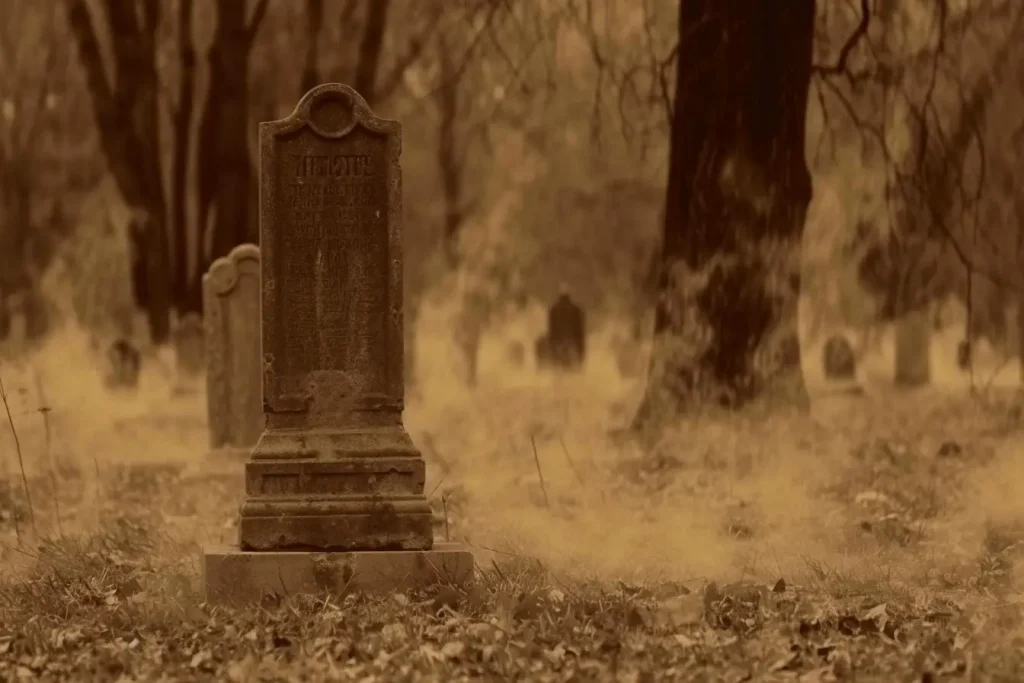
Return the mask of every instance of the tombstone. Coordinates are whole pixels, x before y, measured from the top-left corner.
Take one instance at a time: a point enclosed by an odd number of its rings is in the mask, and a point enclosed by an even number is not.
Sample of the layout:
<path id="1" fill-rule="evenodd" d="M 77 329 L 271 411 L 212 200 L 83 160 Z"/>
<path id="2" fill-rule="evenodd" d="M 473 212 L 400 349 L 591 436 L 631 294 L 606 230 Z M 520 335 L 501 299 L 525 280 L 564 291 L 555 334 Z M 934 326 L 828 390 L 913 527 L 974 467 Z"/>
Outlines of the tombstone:
<path id="1" fill-rule="evenodd" d="M 401 124 L 375 117 L 363 99 L 349 86 L 328 83 L 308 91 L 288 118 L 259 125 L 260 177 L 261 318 L 264 429 L 245 466 L 245 498 L 239 513 L 238 547 L 207 548 L 203 564 L 207 602 L 234 605 L 304 593 L 405 590 L 441 582 L 466 583 L 473 575 L 473 554 L 458 545 L 434 543 L 431 508 L 424 493 L 425 465 L 420 452 L 403 426 L 404 389 L 403 372 Z"/>
<path id="2" fill-rule="evenodd" d="M 525 361 L 526 353 L 524 344 L 518 340 L 512 340 L 507 347 L 507 357 L 510 367 L 517 369 L 522 367 Z"/>
<path id="3" fill-rule="evenodd" d="M 10 336 L 12 327 L 12 317 L 10 308 L 7 299 L 4 295 L 2 290 L 0 290 L 0 342 L 4 341 Z"/>
<path id="4" fill-rule="evenodd" d="M 932 325 L 927 307 L 909 313 L 894 322 L 895 350 L 894 384 L 909 388 L 921 386 L 930 383 L 930 348 Z"/>
<path id="5" fill-rule="evenodd" d="M 833 380 L 847 380 L 854 379 L 856 374 L 856 360 L 852 346 L 845 336 L 839 335 L 833 335 L 827 340 L 823 350 L 823 369 L 826 378 Z"/>
<path id="6" fill-rule="evenodd" d="M 551 365 L 549 337 L 546 332 L 537 338 L 534 343 L 534 351 L 535 361 L 537 369 L 545 369 Z"/>
<path id="7" fill-rule="evenodd" d="M 112 343 L 107 351 L 108 371 L 106 377 L 106 382 L 109 387 L 117 389 L 133 389 L 137 388 L 141 364 L 140 352 L 127 339 L 119 338 Z"/>
<path id="8" fill-rule="evenodd" d="M 970 367 L 972 360 L 972 345 L 969 339 L 964 339 L 957 344 L 956 361 L 957 367 L 962 371 L 967 371 Z"/>
<path id="9" fill-rule="evenodd" d="M 260 250 L 255 244 L 244 244 L 235 247 L 228 255 L 215 260 L 202 280 L 203 293 L 207 402 L 207 417 L 211 454 L 217 457 L 245 459 L 263 431 L 262 370 L 260 339 Z"/>
<path id="10" fill-rule="evenodd" d="M 585 315 L 581 307 L 575 303 L 564 289 L 549 311 L 547 336 L 551 363 L 563 369 L 572 370 L 578 369 L 585 359 Z"/>
<path id="11" fill-rule="evenodd" d="M 182 374 L 189 377 L 199 375 L 204 369 L 204 351 L 205 341 L 202 317 L 194 312 L 189 312 L 183 316 L 176 327 L 174 337 L 175 364 L 178 371 Z"/>

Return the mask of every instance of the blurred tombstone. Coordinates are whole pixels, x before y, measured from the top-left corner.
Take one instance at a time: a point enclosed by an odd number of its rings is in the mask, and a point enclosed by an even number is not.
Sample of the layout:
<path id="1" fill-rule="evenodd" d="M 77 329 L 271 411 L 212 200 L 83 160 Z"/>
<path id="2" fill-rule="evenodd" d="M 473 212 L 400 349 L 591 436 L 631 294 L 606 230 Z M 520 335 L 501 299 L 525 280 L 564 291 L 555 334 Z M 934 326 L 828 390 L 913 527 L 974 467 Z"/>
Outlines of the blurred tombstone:
<path id="1" fill-rule="evenodd" d="M 963 371 L 968 370 L 971 364 L 972 358 L 972 345 L 969 339 L 964 339 L 958 343 L 956 355 L 956 363 L 958 368 Z"/>
<path id="2" fill-rule="evenodd" d="M 176 369 L 185 376 L 193 377 L 201 373 L 204 367 L 205 345 L 204 331 L 202 317 L 194 312 L 189 312 L 182 317 L 175 330 L 174 339 L 175 363 Z"/>
<path id="3" fill-rule="evenodd" d="M 520 341 L 516 340 L 509 343 L 507 349 L 507 357 L 510 366 L 514 368 L 521 368 L 525 361 L 525 349 L 524 344 Z"/>
<path id="4" fill-rule="evenodd" d="M 823 369 L 826 378 L 833 380 L 846 380 L 853 379 L 856 374 L 856 361 L 854 351 L 848 339 L 842 335 L 833 335 L 827 340 L 823 350 Z"/>
<path id="5" fill-rule="evenodd" d="M 49 332 L 50 322 L 50 316 L 49 303 L 36 284 L 24 292 L 21 301 L 21 307 L 24 323 L 24 331 L 25 341 L 34 342 L 41 340 Z"/>
<path id="6" fill-rule="evenodd" d="M 137 388 L 141 365 L 140 352 L 131 342 L 123 338 L 119 338 L 110 345 L 107 352 L 107 359 L 109 366 L 107 376 L 107 385 L 112 388 L 119 389 L 133 389 Z"/>
<path id="7" fill-rule="evenodd" d="M 234 248 L 227 256 L 217 259 L 203 278 L 207 404 L 208 425 L 211 450 L 221 455 L 232 454 L 244 458 L 257 441 L 263 429 L 261 339 L 260 324 L 260 252 L 256 245 L 244 244 Z"/>
<path id="8" fill-rule="evenodd" d="M 910 388 L 930 383 L 930 345 L 933 326 L 929 310 L 925 307 L 915 311 L 910 312 L 894 323 L 895 351 L 894 384 Z"/>
<path id="9" fill-rule="evenodd" d="M 536 367 L 539 369 L 544 369 L 550 366 L 551 362 L 550 355 L 550 346 L 547 332 L 537 338 L 534 343 L 534 352 Z"/>
<path id="10" fill-rule="evenodd" d="M 575 370 L 581 367 L 585 359 L 585 312 L 564 290 L 549 311 L 547 337 L 551 364 L 562 369 Z"/>
<path id="11" fill-rule="evenodd" d="M 1 290 L 0 292 L 0 342 L 7 340 L 11 333 L 12 325 L 12 316 L 8 301 Z"/>

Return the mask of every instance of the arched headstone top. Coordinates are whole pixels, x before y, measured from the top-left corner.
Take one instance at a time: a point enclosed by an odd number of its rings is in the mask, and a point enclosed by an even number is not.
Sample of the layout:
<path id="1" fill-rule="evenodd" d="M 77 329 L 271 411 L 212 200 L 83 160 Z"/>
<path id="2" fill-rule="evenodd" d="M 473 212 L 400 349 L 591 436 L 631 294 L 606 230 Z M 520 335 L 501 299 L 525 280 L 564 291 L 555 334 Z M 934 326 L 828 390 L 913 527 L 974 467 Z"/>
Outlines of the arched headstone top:
<path id="1" fill-rule="evenodd" d="M 223 295 L 228 293 L 236 286 L 243 263 L 250 262 L 259 265 L 260 257 L 259 247 L 253 244 L 244 244 L 236 246 L 227 256 L 216 259 L 211 265 L 208 271 L 203 277 L 203 281 L 209 285 L 218 294 Z"/>
<path id="2" fill-rule="evenodd" d="M 284 119 L 259 124 L 261 128 L 276 136 L 287 135 L 307 126 L 317 135 L 329 141 L 347 137 L 358 125 L 372 133 L 398 136 L 401 132 L 401 125 L 398 121 L 380 118 L 374 114 L 362 96 L 350 86 L 338 83 L 328 83 L 314 87 L 302 97 L 291 114 Z"/>

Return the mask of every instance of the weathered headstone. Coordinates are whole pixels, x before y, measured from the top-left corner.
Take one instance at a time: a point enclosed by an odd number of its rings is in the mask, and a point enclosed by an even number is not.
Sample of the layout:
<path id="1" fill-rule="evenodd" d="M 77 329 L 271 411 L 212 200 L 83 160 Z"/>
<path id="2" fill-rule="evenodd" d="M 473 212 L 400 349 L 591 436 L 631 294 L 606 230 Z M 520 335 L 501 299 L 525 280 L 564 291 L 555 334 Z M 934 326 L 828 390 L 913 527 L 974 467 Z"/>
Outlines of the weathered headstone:
<path id="1" fill-rule="evenodd" d="M 826 378 L 836 380 L 846 380 L 853 379 L 856 374 L 856 360 L 852 346 L 846 337 L 842 335 L 833 335 L 827 340 L 823 350 L 823 368 Z"/>
<path id="2" fill-rule="evenodd" d="M 535 361 L 537 369 L 543 369 L 549 367 L 551 363 L 550 345 L 547 333 L 546 332 L 535 339 L 534 346 L 534 351 Z"/>
<path id="3" fill-rule="evenodd" d="M 377 118 L 354 89 L 331 83 L 308 91 L 288 119 L 260 124 L 261 323 L 265 427 L 245 466 L 245 499 L 239 517 L 239 548 L 209 549 L 203 560 L 208 602 L 245 603 L 271 593 L 278 595 L 356 590 L 400 590 L 444 581 L 466 582 L 473 574 L 472 554 L 457 545 L 434 543 L 431 510 L 424 492 L 425 463 L 404 427 L 400 123 Z"/>
<path id="4" fill-rule="evenodd" d="M 260 250 L 255 244 L 244 244 L 236 247 L 226 256 L 215 260 L 203 278 L 204 314 L 208 426 L 211 450 L 214 455 L 247 457 L 263 430 L 264 422 L 262 399 L 262 370 L 260 328 Z"/>
<path id="5" fill-rule="evenodd" d="M 578 369 L 585 359 L 585 315 L 581 307 L 573 301 L 566 291 L 562 291 L 559 297 L 549 310 L 547 333 L 551 363 L 564 369 Z"/>
<path id="6" fill-rule="evenodd" d="M 0 289 L 0 341 L 5 341 L 11 333 L 12 323 L 12 318 L 7 298 L 5 297 L 2 289 Z"/>
<path id="7" fill-rule="evenodd" d="M 959 342 L 957 346 L 956 357 L 956 363 L 958 368 L 962 371 L 968 370 L 971 364 L 972 358 L 972 345 L 970 339 L 964 339 Z"/>
<path id="8" fill-rule="evenodd" d="M 526 353 L 524 344 L 519 340 L 512 340 L 507 347 L 507 357 L 510 367 L 520 369 L 524 364 Z"/>
<path id="9" fill-rule="evenodd" d="M 932 328 L 931 316 L 927 306 L 909 313 L 894 322 L 895 345 L 894 372 L 894 384 L 905 387 L 916 387 L 930 383 L 930 348 Z"/>
<path id="10" fill-rule="evenodd" d="M 106 384 L 112 388 L 121 389 L 132 389 L 137 388 L 141 364 L 141 358 L 140 353 L 131 342 L 123 338 L 119 338 L 112 343 L 107 351 L 108 369 L 106 375 Z"/>
<path id="11" fill-rule="evenodd" d="M 202 316 L 194 312 L 189 312 L 183 316 L 176 327 L 174 337 L 174 345 L 176 369 L 182 374 L 189 377 L 199 375 L 204 369 L 204 348 L 205 342 Z"/>

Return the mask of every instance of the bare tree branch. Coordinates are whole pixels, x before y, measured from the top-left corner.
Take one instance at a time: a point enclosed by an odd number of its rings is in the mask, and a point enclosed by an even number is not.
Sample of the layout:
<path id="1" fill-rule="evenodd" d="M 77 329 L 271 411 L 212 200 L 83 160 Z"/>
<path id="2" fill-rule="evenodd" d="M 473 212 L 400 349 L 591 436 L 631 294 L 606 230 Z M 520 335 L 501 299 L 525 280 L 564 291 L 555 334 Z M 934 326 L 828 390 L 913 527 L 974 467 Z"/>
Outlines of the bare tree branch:
<path id="1" fill-rule="evenodd" d="M 246 41 L 250 46 L 255 38 L 262 22 L 265 17 L 268 7 L 268 0 L 257 0 L 257 3 L 246 29 Z"/>
<path id="2" fill-rule="evenodd" d="M 869 0 L 861 0 L 861 15 L 857 26 L 842 46 L 837 60 L 834 65 L 812 65 L 812 72 L 821 75 L 832 75 L 847 74 L 847 62 L 852 51 L 863 37 L 867 34 L 871 16 Z"/>
<path id="3" fill-rule="evenodd" d="M 397 88 L 409 67 L 421 56 L 431 36 L 435 31 L 443 14 L 443 10 L 438 6 L 424 30 L 413 38 L 410 46 L 406 53 L 399 58 L 389 73 L 378 79 L 376 98 L 382 101 L 387 99 Z"/>

